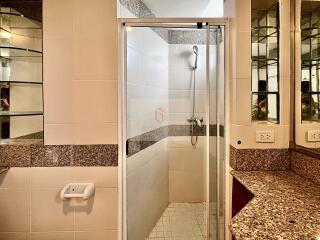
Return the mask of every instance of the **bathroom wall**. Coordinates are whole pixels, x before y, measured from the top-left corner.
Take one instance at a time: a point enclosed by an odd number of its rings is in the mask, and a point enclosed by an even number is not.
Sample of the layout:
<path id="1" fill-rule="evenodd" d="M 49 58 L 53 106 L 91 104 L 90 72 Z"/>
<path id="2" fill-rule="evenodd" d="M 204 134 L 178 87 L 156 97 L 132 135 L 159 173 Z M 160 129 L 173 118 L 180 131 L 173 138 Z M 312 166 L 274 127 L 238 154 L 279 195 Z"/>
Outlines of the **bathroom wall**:
<path id="1" fill-rule="evenodd" d="M 205 192 L 206 188 L 205 179 L 206 174 L 205 167 L 205 155 L 206 137 L 199 137 L 198 144 L 196 149 L 193 148 L 190 142 L 190 136 L 181 136 L 177 137 L 168 137 L 168 143 L 169 171 L 169 202 L 176 202 L 178 203 L 185 202 L 189 203 L 204 202 L 206 198 Z"/>
<path id="2" fill-rule="evenodd" d="M 7 173 L 0 175 L 0 239 L 43 240 L 57 239 L 62 240 L 72 240 L 93 239 L 91 240 L 117 239 L 118 194 L 117 171 L 117 167 L 63 167 L 55 167 L 51 168 L 41 167 L 33 168 L 11 168 Z M 60 190 L 69 182 L 94 182 L 96 187 L 96 192 L 94 198 L 88 201 L 62 201 L 60 198 Z"/>
<path id="3" fill-rule="evenodd" d="M 118 131 L 117 94 L 118 90 L 117 73 L 117 21 L 116 17 L 117 11 L 117 2 L 113 0 L 95 0 L 89 4 L 84 0 L 74 1 L 69 0 L 65 1 L 59 0 L 55 1 L 43 0 L 44 14 L 43 25 L 44 39 L 44 105 L 45 117 L 44 121 L 45 143 L 50 145 L 59 144 L 118 144 Z"/>
<path id="4" fill-rule="evenodd" d="M 202 45 L 196 44 L 169 44 L 169 92 L 170 114 L 170 125 L 188 125 L 187 119 L 192 115 L 193 95 L 193 73 L 192 68 L 194 64 L 195 56 L 193 52 L 193 45 L 197 45 L 199 49 L 198 68 L 196 71 L 196 95 L 195 116 L 205 119 L 206 93 L 206 81 L 205 77 L 206 71 L 205 64 L 206 66 L 206 50 L 205 45 Z"/>
<path id="5" fill-rule="evenodd" d="M 64 240 L 79 240 L 83 239 L 102 240 L 107 239 L 116 240 L 118 231 L 118 190 L 117 145 L 118 141 L 117 94 L 118 89 L 117 74 L 117 41 L 116 0 L 94 0 L 90 2 L 79 0 L 43 0 L 43 25 L 44 49 L 43 68 L 44 78 L 45 146 L 37 145 L 27 146 L 21 145 L 7 146 L 1 145 L 0 154 L 1 162 L 6 163 L 10 160 L 12 168 L 6 173 L 0 175 L 0 239 L 45 240 L 55 239 Z M 95 182 L 96 189 L 94 197 L 88 201 L 61 201 L 60 190 L 69 182 Z M 106 157 L 112 159 L 113 163 L 106 161 Z"/>
<path id="6" fill-rule="evenodd" d="M 167 148 L 167 139 L 164 139 L 135 154 L 127 159 L 127 208 L 128 236 L 133 240 L 146 239 L 158 221 L 161 215 L 168 205 L 169 201 L 169 168 Z"/>
<path id="7" fill-rule="evenodd" d="M 231 145 L 239 149 L 253 148 L 258 149 L 272 148 L 279 149 L 289 147 L 289 113 L 290 89 L 290 61 L 287 60 L 290 59 L 290 32 L 285 30 L 290 22 L 290 10 L 289 1 L 281 1 L 280 8 L 281 9 L 280 20 L 281 29 L 280 36 L 280 124 L 264 123 L 253 123 L 251 120 L 251 32 L 251 0 L 240 1 L 226 0 L 224 4 L 224 15 L 231 18 L 230 22 L 231 24 L 230 35 L 231 67 L 231 87 L 230 92 L 232 97 L 231 100 Z M 275 143 L 256 143 L 255 138 L 257 130 L 269 130 L 274 131 L 275 139 Z M 242 144 L 237 144 L 239 139 Z"/>
<path id="8" fill-rule="evenodd" d="M 198 65 L 196 72 L 196 95 L 195 116 L 204 119 L 205 124 L 206 112 L 206 81 L 205 76 L 206 70 L 205 66 L 206 62 L 206 49 L 204 44 L 196 44 L 196 39 L 189 39 L 191 43 L 185 44 L 177 42 L 169 45 L 169 99 L 170 115 L 169 125 L 190 125 L 186 120 L 192 116 L 193 96 L 193 73 L 192 68 L 194 64 L 195 56 L 193 52 L 193 45 L 197 45 L 199 50 Z M 170 189 L 170 202 L 201 202 L 205 201 L 205 187 L 204 183 L 205 175 L 205 158 L 206 144 L 204 136 L 200 136 L 198 142 L 196 150 L 192 146 L 190 140 L 189 132 L 184 136 L 172 136 L 168 138 L 169 170 L 170 179 L 169 183 Z M 182 35 L 183 31 L 179 33 Z"/>

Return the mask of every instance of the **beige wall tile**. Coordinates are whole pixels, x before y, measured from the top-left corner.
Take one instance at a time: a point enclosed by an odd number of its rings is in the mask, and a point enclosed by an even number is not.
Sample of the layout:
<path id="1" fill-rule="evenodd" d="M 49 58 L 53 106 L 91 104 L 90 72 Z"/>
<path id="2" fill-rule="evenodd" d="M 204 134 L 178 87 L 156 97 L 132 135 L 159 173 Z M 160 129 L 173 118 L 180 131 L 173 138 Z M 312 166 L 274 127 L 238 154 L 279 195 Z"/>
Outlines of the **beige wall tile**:
<path id="1" fill-rule="evenodd" d="M 114 231 L 110 230 L 111 231 L 103 231 L 85 232 L 75 232 L 75 240 L 112 240 L 117 240 L 117 237 L 118 231 Z"/>
<path id="2" fill-rule="evenodd" d="M 117 91 L 118 85 L 117 81 L 74 81 L 73 84 L 74 97 L 72 102 L 74 118 L 74 123 L 93 123 L 100 122 L 106 123 L 108 122 L 113 123 L 117 123 L 118 118 Z"/>
<path id="3" fill-rule="evenodd" d="M 237 70 L 236 77 L 241 79 L 246 78 L 250 78 L 251 80 L 251 32 L 238 32 L 237 35 L 237 41 L 236 45 L 237 51 L 236 58 Z M 245 89 L 251 91 L 251 84 L 249 89 Z"/>
<path id="4" fill-rule="evenodd" d="M 74 179 L 73 175 L 74 169 L 71 167 L 33 167 L 35 168 L 31 168 L 31 180 L 32 188 L 63 188 L 66 184 L 74 181 Z"/>
<path id="5" fill-rule="evenodd" d="M 79 80 L 117 80 L 117 58 L 116 37 L 97 37 L 93 36 L 79 37 L 77 36 L 74 40 L 74 54 L 73 52 L 74 60 L 74 66 L 76 71 L 74 73 L 74 79 Z M 83 97 L 78 100 L 83 102 Z"/>
<path id="6" fill-rule="evenodd" d="M 75 208 L 75 229 L 78 231 L 108 230 L 117 230 L 118 208 L 118 192 L 116 188 L 97 188 L 95 192 L 94 198 L 91 199 L 85 202 L 79 201 L 77 206 Z"/>
<path id="7" fill-rule="evenodd" d="M 31 233 L 31 240 L 74 240 L 74 232 L 42 232 L 44 233 L 38 232 L 35 232 Z"/>
<path id="8" fill-rule="evenodd" d="M 258 124 L 250 126 L 238 125 L 231 124 L 231 129 L 230 144 L 237 148 L 245 149 L 248 148 L 256 148 L 260 149 L 273 148 L 289 148 L 289 125 L 267 124 Z M 269 130 L 274 131 L 275 139 L 275 143 L 256 143 L 256 131 L 261 131 L 263 130 Z M 237 144 L 238 139 L 241 141 L 241 145 Z"/>
<path id="9" fill-rule="evenodd" d="M 116 20 L 117 8 L 117 1 L 111 0 L 92 0 L 91 5 L 85 0 L 77 0 L 74 10 L 74 33 L 78 36 L 106 36 L 115 37 L 117 33 L 117 24 Z M 103 28 L 102 24 L 103 22 Z"/>
<path id="10" fill-rule="evenodd" d="M 118 167 L 37 167 L 35 168 L 31 168 L 32 178 L 31 176 L 32 188 L 63 188 L 67 184 L 71 182 L 91 182 L 95 184 L 95 187 L 118 187 Z"/>
<path id="11" fill-rule="evenodd" d="M 7 233 L 1 232 L 0 235 L 0 240 L 28 240 L 30 239 L 30 235 L 29 232 L 13 232 Z"/>
<path id="12" fill-rule="evenodd" d="M 235 80 L 237 81 L 236 85 L 237 92 L 236 99 L 237 97 L 236 104 L 236 120 L 237 124 L 246 125 L 251 125 L 251 79 L 249 78 L 245 78 L 243 79 L 239 79 Z"/>
<path id="13" fill-rule="evenodd" d="M 45 100 L 44 103 L 44 111 L 45 113 L 44 120 L 46 124 L 64 124 L 69 123 L 69 124 L 73 122 L 73 111 L 72 100 L 73 92 L 72 85 L 69 78 L 65 75 L 61 80 L 56 78 L 57 82 L 54 83 L 50 82 L 47 84 L 45 84 L 44 91 Z M 59 92 L 59 95 L 55 94 Z M 53 75 L 56 76 L 58 75 Z"/>
<path id="14" fill-rule="evenodd" d="M 20 188 L 29 189 L 30 185 L 30 168 L 11 168 L 6 172 L 1 174 L 0 177 L 0 188 Z"/>
<path id="15" fill-rule="evenodd" d="M 31 212 L 31 231 L 35 232 L 50 231 L 70 231 L 74 230 L 74 208 L 72 208 L 69 201 L 62 201 L 60 198 L 60 192 L 61 188 L 52 188 L 50 189 L 32 189 Z"/>
<path id="16" fill-rule="evenodd" d="M 74 143 L 77 144 L 118 144 L 118 124 L 116 123 L 88 123 L 84 124 L 75 124 L 74 128 L 75 130 L 75 138 Z"/>
<path id="17" fill-rule="evenodd" d="M 44 34 L 44 46 L 43 67 L 44 89 L 44 101 L 45 123 L 68 123 L 72 122 L 72 85 L 71 83 L 73 71 L 72 54 L 72 40 L 65 37 L 61 38 L 58 37 L 54 38 L 46 38 Z"/>
<path id="18" fill-rule="evenodd" d="M 251 0 L 243 0 L 239 1 L 235 1 L 236 19 L 236 21 L 237 31 L 242 32 L 251 32 Z"/>
<path id="19" fill-rule="evenodd" d="M 29 189 L 12 189 L 0 189 L 0 232 L 24 232 L 29 231 L 30 225 L 30 194 Z"/>
<path id="20" fill-rule="evenodd" d="M 86 1 L 80 0 L 75 1 L 69 0 L 64 1 L 60 0 L 54 1 L 44 0 L 44 76 L 45 130 L 45 143 L 50 145 L 57 144 L 100 144 L 117 143 L 117 83 L 117 26 L 116 22 L 117 2 L 110 0 L 93 0 L 94 4 L 88 5 Z M 102 80 L 104 83 L 94 81 L 95 84 L 84 82 L 74 84 L 72 80 Z M 106 23 L 101 28 L 101 22 Z M 112 126 L 105 124 L 112 122 Z M 99 124 L 93 123 L 95 119 Z"/>
<path id="21" fill-rule="evenodd" d="M 61 145 L 65 144 L 65 145 L 69 144 L 73 144 L 75 143 L 74 138 L 74 128 L 73 124 L 44 124 L 44 143 L 47 145 Z"/>
<path id="22" fill-rule="evenodd" d="M 44 36 L 65 36 L 72 37 L 73 21 L 73 0 L 54 0 L 56 1 L 48 0 L 43 0 L 43 26 Z"/>
<path id="23" fill-rule="evenodd" d="M 77 167 L 72 169 L 73 173 L 72 174 L 74 181 L 81 182 L 92 182 L 94 183 L 96 188 L 117 188 L 118 186 L 118 167 Z"/>

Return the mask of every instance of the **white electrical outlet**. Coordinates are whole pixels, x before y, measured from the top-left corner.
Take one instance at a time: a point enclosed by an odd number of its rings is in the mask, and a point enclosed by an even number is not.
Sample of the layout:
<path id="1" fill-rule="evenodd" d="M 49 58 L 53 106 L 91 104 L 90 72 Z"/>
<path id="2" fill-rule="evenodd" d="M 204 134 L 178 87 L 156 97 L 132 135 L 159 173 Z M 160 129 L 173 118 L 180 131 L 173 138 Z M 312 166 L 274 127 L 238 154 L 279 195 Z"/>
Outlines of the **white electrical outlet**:
<path id="1" fill-rule="evenodd" d="M 256 142 L 266 143 L 270 143 L 274 142 L 274 131 L 256 131 Z"/>
<path id="2" fill-rule="evenodd" d="M 320 142 L 320 130 L 311 130 L 307 131 L 307 141 L 310 142 Z"/>

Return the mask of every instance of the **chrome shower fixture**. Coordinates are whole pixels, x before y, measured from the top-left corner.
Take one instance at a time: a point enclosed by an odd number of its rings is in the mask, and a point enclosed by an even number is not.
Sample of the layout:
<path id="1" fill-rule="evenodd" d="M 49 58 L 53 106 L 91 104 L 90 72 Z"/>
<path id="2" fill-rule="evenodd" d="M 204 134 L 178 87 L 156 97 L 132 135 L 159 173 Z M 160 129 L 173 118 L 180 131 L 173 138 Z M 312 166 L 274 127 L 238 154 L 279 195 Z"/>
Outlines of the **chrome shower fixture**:
<path id="1" fill-rule="evenodd" d="M 195 55 L 195 62 L 193 68 L 193 70 L 197 69 L 198 54 L 198 46 L 194 45 L 193 47 L 193 51 Z"/>

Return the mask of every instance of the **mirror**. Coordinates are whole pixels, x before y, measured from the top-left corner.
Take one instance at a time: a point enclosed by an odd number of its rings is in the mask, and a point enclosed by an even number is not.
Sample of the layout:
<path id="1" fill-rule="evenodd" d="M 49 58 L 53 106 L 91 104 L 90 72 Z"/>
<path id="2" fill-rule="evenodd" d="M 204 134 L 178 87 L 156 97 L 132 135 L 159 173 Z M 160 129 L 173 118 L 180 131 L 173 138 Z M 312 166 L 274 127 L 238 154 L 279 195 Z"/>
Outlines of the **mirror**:
<path id="1" fill-rule="evenodd" d="M 320 81 L 320 1 L 297 1 L 296 10 L 296 21 L 297 22 L 295 52 L 296 52 L 295 75 L 295 141 L 297 146 L 307 148 L 311 151 L 316 151 L 320 153 Z"/>
<path id="2" fill-rule="evenodd" d="M 0 139 L 1 143 L 5 143 L 17 141 L 36 139 L 43 140 L 43 106 L 42 67 L 42 1 L 9 1 L 1 1 L 0 6 L 0 103 Z"/>
<path id="3" fill-rule="evenodd" d="M 252 72 L 251 77 L 252 85 L 251 83 L 252 101 L 251 116 L 253 122 L 262 121 L 266 121 L 275 123 L 279 123 L 279 25 L 279 4 L 277 0 L 259 1 L 261 0 L 252 0 L 251 19 L 251 61 L 252 59 L 251 68 Z"/>

